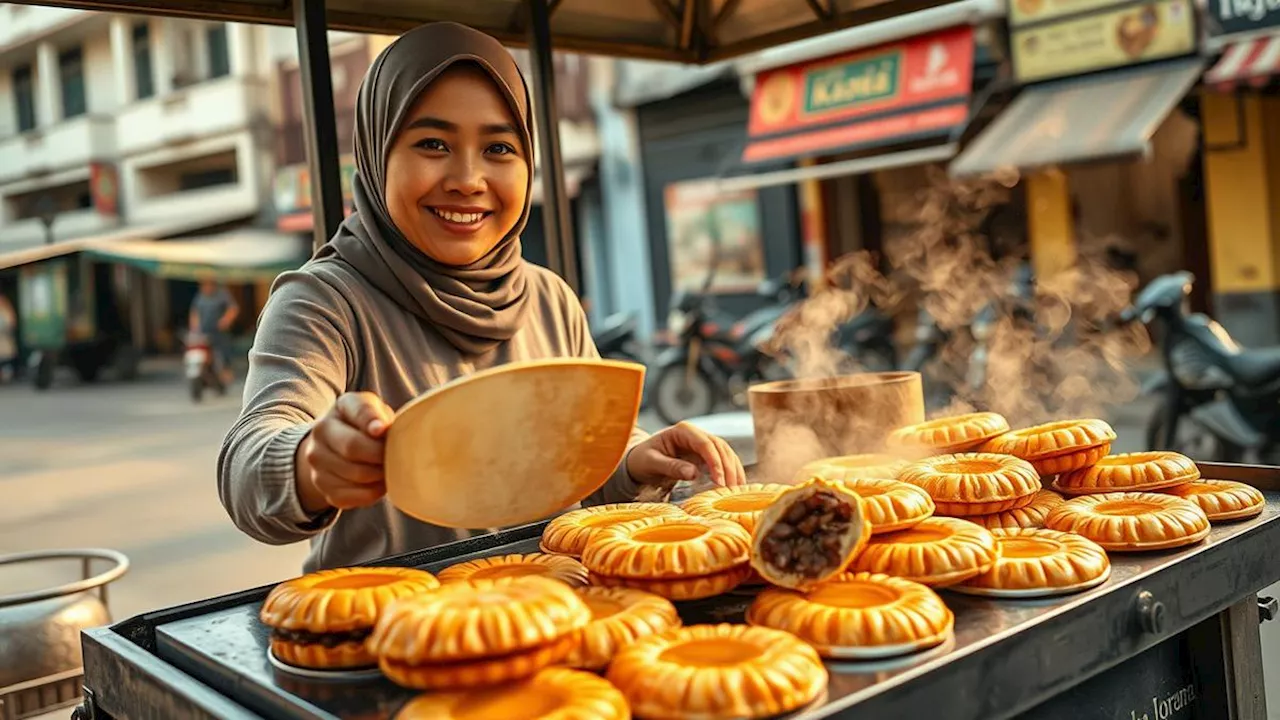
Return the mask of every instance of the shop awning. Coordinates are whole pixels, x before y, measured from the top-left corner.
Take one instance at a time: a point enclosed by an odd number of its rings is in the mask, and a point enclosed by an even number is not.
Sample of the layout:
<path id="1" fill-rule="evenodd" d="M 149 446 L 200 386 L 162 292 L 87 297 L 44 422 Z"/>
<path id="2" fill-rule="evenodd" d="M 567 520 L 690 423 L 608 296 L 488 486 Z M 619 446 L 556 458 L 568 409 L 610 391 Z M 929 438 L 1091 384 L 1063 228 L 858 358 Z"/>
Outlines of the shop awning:
<path id="1" fill-rule="evenodd" d="M 299 268 L 311 255 L 309 238 L 265 230 L 247 228 L 209 236 L 167 241 L 132 240 L 92 246 L 85 251 L 97 260 L 135 266 L 160 277 L 187 280 L 196 280 L 208 277 L 230 282 L 245 282 L 271 279 L 283 271 Z"/>
<path id="2" fill-rule="evenodd" d="M 1202 58 L 1189 59 L 1067 79 L 1028 88 L 950 164 L 950 174 L 955 177 L 972 176 L 1000 170 L 1022 170 L 1064 163 L 1112 159 L 1148 152 L 1150 138 L 1179 101 L 1197 81 L 1205 64 Z"/>
<path id="3" fill-rule="evenodd" d="M 863 174 L 930 163 L 948 161 L 958 152 L 959 146 L 955 142 L 833 162 L 744 175 L 718 178 L 715 182 L 717 189 L 722 192 L 730 192 L 791 184 L 811 180 L 819 180 Z"/>
<path id="4" fill-rule="evenodd" d="M 1204 74 L 1204 83 L 1220 91 L 1228 91 L 1240 84 L 1264 85 L 1275 75 L 1280 72 L 1280 33 L 1272 35 L 1234 41 L 1227 44 L 1218 62 Z"/>

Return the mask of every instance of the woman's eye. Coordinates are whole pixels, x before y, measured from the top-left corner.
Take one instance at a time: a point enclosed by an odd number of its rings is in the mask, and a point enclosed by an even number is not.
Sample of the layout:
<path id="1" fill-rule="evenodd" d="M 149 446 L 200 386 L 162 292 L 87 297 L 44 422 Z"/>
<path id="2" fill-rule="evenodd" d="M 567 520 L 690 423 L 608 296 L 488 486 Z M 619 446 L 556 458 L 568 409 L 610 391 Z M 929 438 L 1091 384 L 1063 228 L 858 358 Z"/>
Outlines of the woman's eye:
<path id="1" fill-rule="evenodd" d="M 442 151 L 447 150 L 447 147 L 443 141 L 437 138 L 426 138 L 415 145 L 423 150 Z"/>
<path id="2" fill-rule="evenodd" d="M 495 154 L 501 155 L 510 154 L 515 154 L 515 148 L 506 143 L 495 143 L 489 147 L 489 152 Z"/>

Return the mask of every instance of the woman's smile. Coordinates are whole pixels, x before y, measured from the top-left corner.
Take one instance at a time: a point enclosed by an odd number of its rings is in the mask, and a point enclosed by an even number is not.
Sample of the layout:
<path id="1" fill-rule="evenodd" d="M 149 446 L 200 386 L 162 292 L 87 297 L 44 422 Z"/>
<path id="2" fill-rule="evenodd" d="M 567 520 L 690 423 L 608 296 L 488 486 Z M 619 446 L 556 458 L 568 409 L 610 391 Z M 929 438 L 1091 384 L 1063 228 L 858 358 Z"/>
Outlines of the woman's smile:
<path id="1" fill-rule="evenodd" d="M 492 215 L 490 211 L 480 208 L 444 206 L 428 206 L 424 207 L 434 218 L 444 230 L 461 235 L 470 235 L 478 231 Z"/>

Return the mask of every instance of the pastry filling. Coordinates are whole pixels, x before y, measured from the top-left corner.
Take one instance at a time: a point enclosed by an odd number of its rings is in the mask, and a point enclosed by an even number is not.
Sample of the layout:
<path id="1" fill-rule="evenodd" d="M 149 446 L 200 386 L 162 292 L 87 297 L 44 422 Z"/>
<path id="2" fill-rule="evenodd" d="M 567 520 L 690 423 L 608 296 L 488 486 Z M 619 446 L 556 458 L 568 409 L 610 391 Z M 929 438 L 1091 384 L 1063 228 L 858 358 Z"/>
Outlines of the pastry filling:
<path id="1" fill-rule="evenodd" d="M 319 644 L 326 648 L 334 648 L 347 643 L 362 643 L 372 634 L 373 628 L 369 627 L 342 632 L 324 633 L 319 633 L 300 630 L 292 630 L 273 628 L 271 634 L 273 638 L 292 643 L 304 645 L 312 645 Z"/>
<path id="2" fill-rule="evenodd" d="M 761 542 L 761 551 L 764 561 L 781 571 L 806 576 L 818 576 L 841 563 L 844 538 L 849 531 L 853 515 L 853 509 L 848 502 L 829 492 L 819 491 L 793 503 L 785 512 L 780 520 L 770 528 Z"/>

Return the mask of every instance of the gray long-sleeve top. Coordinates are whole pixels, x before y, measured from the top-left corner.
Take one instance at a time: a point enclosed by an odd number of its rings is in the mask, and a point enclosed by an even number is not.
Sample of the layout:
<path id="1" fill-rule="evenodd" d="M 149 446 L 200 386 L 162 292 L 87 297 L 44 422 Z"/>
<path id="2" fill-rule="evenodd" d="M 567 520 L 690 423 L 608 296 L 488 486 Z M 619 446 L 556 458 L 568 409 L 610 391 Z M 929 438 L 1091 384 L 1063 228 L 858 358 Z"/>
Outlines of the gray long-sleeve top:
<path id="1" fill-rule="evenodd" d="M 485 530 L 459 531 L 422 523 L 396 510 L 385 498 L 366 508 L 309 515 L 300 506 L 295 483 L 295 453 L 314 423 L 344 391 L 369 391 L 397 409 L 427 390 L 474 371 L 514 361 L 559 357 L 598 357 L 581 305 L 562 279 L 541 267 L 529 266 L 530 309 L 524 325 L 514 337 L 481 356 L 464 356 L 422 319 L 403 308 L 342 259 L 332 256 L 312 261 L 299 270 L 280 275 L 263 312 L 250 355 L 241 416 L 225 437 L 218 461 L 218 496 L 237 527 L 263 543 L 286 544 L 309 539 L 312 546 L 303 572 L 354 564 L 460 539 Z M 632 501 L 640 488 L 627 474 L 624 461 L 605 484 L 583 504 Z M 633 431 L 629 449 L 647 436 L 638 427 Z"/>

